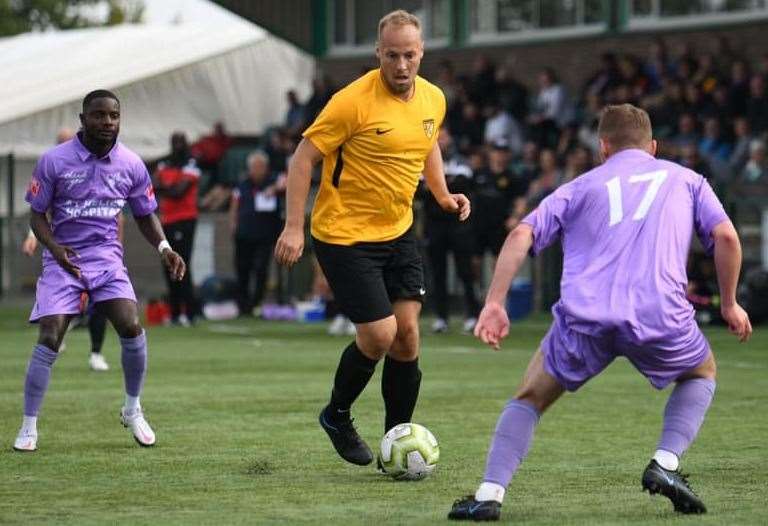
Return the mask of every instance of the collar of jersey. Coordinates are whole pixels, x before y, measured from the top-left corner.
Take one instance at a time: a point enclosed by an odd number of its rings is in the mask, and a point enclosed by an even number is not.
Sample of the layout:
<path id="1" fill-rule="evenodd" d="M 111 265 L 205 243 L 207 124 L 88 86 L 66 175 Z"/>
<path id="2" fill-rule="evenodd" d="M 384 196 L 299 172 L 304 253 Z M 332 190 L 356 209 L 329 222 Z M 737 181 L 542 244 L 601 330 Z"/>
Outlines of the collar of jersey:
<path id="1" fill-rule="evenodd" d="M 96 158 L 96 155 L 86 148 L 81 142 L 79 134 L 76 134 L 72 140 L 74 148 L 77 154 L 81 161 L 86 161 L 90 157 Z M 116 151 L 120 142 L 116 140 L 115 143 L 109 151 L 103 156 L 98 159 L 102 160 L 112 160 L 112 156 Z"/>
<path id="2" fill-rule="evenodd" d="M 609 161 L 619 160 L 623 159 L 632 158 L 639 158 L 654 159 L 655 157 L 644 150 L 633 148 L 628 149 L 622 150 L 610 156 Z"/>

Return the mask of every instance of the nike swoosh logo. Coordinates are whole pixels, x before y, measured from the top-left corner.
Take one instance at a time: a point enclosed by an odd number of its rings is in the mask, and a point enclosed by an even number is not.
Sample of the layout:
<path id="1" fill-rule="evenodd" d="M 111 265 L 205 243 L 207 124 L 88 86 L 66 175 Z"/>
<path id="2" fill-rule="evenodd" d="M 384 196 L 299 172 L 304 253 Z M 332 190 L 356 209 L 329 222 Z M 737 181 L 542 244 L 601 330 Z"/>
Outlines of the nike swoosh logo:
<path id="1" fill-rule="evenodd" d="M 378 135 L 382 135 L 387 133 L 393 130 L 393 128 L 388 129 L 384 130 L 377 128 L 376 130 L 376 134 Z"/>
<path id="2" fill-rule="evenodd" d="M 673 485 L 674 485 L 674 480 L 671 479 L 666 473 L 662 472 L 662 475 L 668 484 Z"/>
<path id="3" fill-rule="evenodd" d="M 468 510 L 469 514 L 472 515 L 476 511 L 482 506 L 482 502 L 479 502 L 475 504 L 470 506 Z"/>

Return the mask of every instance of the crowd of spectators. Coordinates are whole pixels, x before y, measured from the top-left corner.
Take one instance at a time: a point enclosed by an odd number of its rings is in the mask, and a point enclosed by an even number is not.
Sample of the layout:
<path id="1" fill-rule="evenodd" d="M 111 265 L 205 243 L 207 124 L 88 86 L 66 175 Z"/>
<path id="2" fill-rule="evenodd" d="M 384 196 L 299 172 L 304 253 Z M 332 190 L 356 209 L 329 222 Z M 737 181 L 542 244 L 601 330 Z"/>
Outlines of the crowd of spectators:
<path id="1" fill-rule="evenodd" d="M 659 141 L 659 156 L 685 165 L 706 176 L 723 200 L 744 196 L 768 195 L 768 159 L 765 148 L 768 137 L 768 52 L 755 61 L 748 61 L 724 39 L 718 39 L 708 51 L 695 50 L 683 43 L 671 51 L 662 39 L 652 42 L 645 56 L 604 52 L 583 85 L 564 85 L 554 68 L 543 68 L 536 76 L 534 86 L 516 77 L 510 65 L 494 63 L 482 54 L 476 57 L 469 72 L 457 72 L 449 61 L 441 63 L 431 80 L 443 89 L 447 102 L 443 156 L 462 172 L 470 173 L 465 190 L 483 206 L 474 205 L 476 226 L 474 254 L 497 253 L 506 232 L 553 190 L 600 163 L 597 125 L 601 108 L 607 104 L 631 103 L 648 110 L 654 125 L 654 135 Z M 190 150 L 208 179 L 201 187 L 201 209 L 224 210 L 241 202 L 242 187 L 233 196 L 232 191 L 249 178 L 245 160 L 257 149 L 270 175 L 263 184 L 273 190 L 304 130 L 315 118 L 335 89 L 325 77 L 316 79 L 309 99 L 302 102 L 294 91 L 287 92 L 288 109 L 283 122 L 268 130 L 257 146 L 251 145 L 238 160 L 233 176 L 222 173 L 233 169 L 224 166 L 235 143 L 218 124 L 213 133 L 192 144 Z M 466 317 L 470 320 L 477 304 L 468 296 Z M 466 281 L 466 263 L 462 262 L 462 281 Z"/>

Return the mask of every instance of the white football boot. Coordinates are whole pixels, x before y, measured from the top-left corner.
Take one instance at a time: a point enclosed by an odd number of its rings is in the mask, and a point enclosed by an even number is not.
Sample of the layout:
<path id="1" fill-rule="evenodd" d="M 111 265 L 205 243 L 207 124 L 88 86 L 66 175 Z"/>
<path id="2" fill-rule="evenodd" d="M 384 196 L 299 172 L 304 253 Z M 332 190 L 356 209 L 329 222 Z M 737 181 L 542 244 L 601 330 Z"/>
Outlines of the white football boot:
<path id="1" fill-rule="evenodd" d="M 21 452 L 34 452 L 37 448 L 37 432 L 28 430 L 22 428 L 16 438 L 13 447 L 14 450 Z"/>
<path id="2" fill-rule="evenodd" d="M 346 323 L 346 318 L 341 314 L 337 314 L 329 325 L 328 332 L 329 335 L 340 336 L 344 334 Z"/>
<path id="3" fill-rule="evenodd" d="M 472 317 L 465 319 L 465 320 L 463 324 L 463 332 L 469 334 L 471 334 L 474 330 L 475 326 L 477 322 L 477 318 Z"/>
<path id="4" fill-rule="evenodd" d="M 96 371 L 109 371 L 109 366 L 105 359 L 101 353 L 90 353 L 89 364 L 91 370 Z"/>
<path id="5" fill-rule="evenodd" d="M 155 445 L 156 439 L 155 434 L 143 415 L 141 407 L 129 410 L 125 408 L 121 409 L 120 417 L 123 427 L 130 428 L 135 439 L 138 444 L 143 447 L 150 447 Z"/>
<path id="6" fill-rule="evenodd" d="M 448 324 L 446 320 L 442 318 L 436 318 L 433 322 L 431 328 L 432 332 L 437 334 L 442 333 L 446 333 L 448 330 Z"/>

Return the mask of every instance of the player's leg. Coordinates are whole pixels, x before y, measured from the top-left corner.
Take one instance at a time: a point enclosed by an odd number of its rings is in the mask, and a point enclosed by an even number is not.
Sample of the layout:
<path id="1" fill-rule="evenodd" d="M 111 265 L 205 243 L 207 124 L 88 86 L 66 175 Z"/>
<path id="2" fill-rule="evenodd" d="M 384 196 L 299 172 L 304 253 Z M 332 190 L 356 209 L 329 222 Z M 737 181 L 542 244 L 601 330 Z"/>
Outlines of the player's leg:
<path id="1" fill-rule="evenodd" d="M 179 323 L 179 317 L 181 313 L 182 300 L 181 287 L 181 283 L 172 279 L 169 270 L 163 266 L 163 271 L 168 289 L 168 301 L 171 311 L 172 322 L 175 324 Z M 164 233 L 172 249 L 176 252 L 180 251 L 179 238 L 183 235 L 179 227 L 178 222 L 163 224 Z"/>
<path id="2" fill-rule="evenodd" d="M 238 304 L 240 315 L 245 316 L 250 315 L 253 304 L 251 298 L 251 277 L 253 270 L 253 263 L 255 255 L 255 243 L 246 240 L 238 239 L 235 242 L 235 262 L 238 286 Z"/>
<path id="3" fill-rule="evenodd" d="M 465 320 L 463 328 L 465 332 L 473 332 L 480 310 L 480 306 L 475 289 L 475 276 L 472 264 L 473 253 L 475 252 L 474 239 L 471 235 L 471 229 L 469 224 L 467 227 L 460 225 L 454 234 L 453 243 L 453 255 L 457 274 L 463 286 Z"/>
<path id="4" fill-rule="evenodd" d="M 384 361 L 381 389 L 385 405 L 385 432 L 398 424 L 410 422 L 415 408 L 419 393 L 422 375 L 419 366 L 419 350 L 420 340 L 418 320 L 422 305 L 419 301 L 407 300 L 399 300 L 392 303 L 397 326 L 396 335 Z"/>
<path id="5" fill-rule="evenodd" d="M 693 327 L 691 341 L 681 345 L 679 350 L 674 349 L 661 351 L 645 349 L 640 353 L 632 353 L 628 356 L 635 366 L 649 378 L 655 387 L 662 388 L 669 382 L 670 375 L 674 375 L 675 385 L 665 407 L 662 432 L 655 452 L 641 479 L 642 488 L 652 494 L 660 493 L 672 500 L 675 510 L 684 513 L 706 513 L 706 506 L 690 487 L 686 478 L 679 471 L 680 459 L 697 435 L 713 398 L 716 385 L 716 365 L 714 357 L 699 328 Z M 648 362 L 653 356 L 658 358 L 653 364 Z"/>
<path id="6" fill-rule="evenodd" d="M 115 298 L 97 302 L 96 306 L 110 321 L 119 337 L 121 346 L 121 361 L 123 369 L 125 390 L 125 402 L 121 412 L 121 420 L 124 426 L 130 428 L 136 441 L 143 446 L 153 446 L 156 440 L 154 432 L 144 418 L 140 402 L 140 398 L 145 379 L 147 362 L 147 347 L 146 334 L 139 322 L 138 309 L 135 301 L 127 298 Z"/>
<path id="7" fill-rule="evenodd" d="M 446 226 L 434 221 L 428 224 L 428 254 L 432 276 L 432 295 L 434 302 L 436 318 L 432 326 L 432 331 L 438 333 L 446 332 L 448 328 L 449 307 L 447 289 L 447 261 L 448 247 L 446 235 Z"/>
<path id="8" fill-rule="evenodd" d="M 506 405 L 498 420 L 487 457 L 483 481 L 474 495 L 456 501 L 448 517 L 455 520 L 498 520 L 506 488 L 528 452 L 536 426 L 542 413 L 562 395 L 564 389 L 560 383 L 544 369 L 544 354 L 540 350 L 535 353 L 530 361 L 522 382 L 515 395 Z"/>
<path id="9" fill-rule="evenodd" d="M 190 220 L 180 221 L 178 230 L 181 234 L 177 242 L 178 250 L 174 248 L 188 265 L 187 270 L 179 284 L 179 290 L 180 300 L 183 307 L 183 314 L 180 315 L 183 322 L 193 322 L 198 314 L 197 302 L 194 291 L 194 287 L 192 279 L 191 266 L 194 242 L 194 236 L 196 228 L 196 220 Z"/>
<path id="10" fill-rule="evenodd" d="M 256 281 L 253 299 L 253 303 L 255 307 L 260 307 L 263 301 L 267 285 L 273 249 L 273 245 L 269 243 L 260 243 L 256 245 L 255 258 L 255 277 Z"/>
<path id="11" fill-rule="evenodd" d="M 561 396 L 565 390 L 575 391 L 609 365 L 616 358 L 611 338 L 592 337 L 570 330 L 561 312 L 553 308 L 554 320 L 549 331 L 542 341 L 540 350 L 532 357 L 520 386 L 514 396 L 506 405 L 497 423 L 487 458 L 483 481 L 475 494 L 455 502 L 448 518 L 459 520 L 498 520 L 501 506 L 507 486 L 528 452 L 536 426 L 542 413 Z"/>
<path id="12" fill-rule="evenodd" d="M 397 326 L 382 275 L 382 269 L 389 256 L 389 249 L 381 244 L 349 247 L 324 243 L 314 239 L 313 243 L 318 260 L 343 313 L 354 322 L 357 330 L 355 340 L 344 349 L 337 367 L 329 403 L 320 413 L 319 420 L 340 456 L 349 462 L 360 465 L 369 464 L 373 459 L 373 454 L 354 428 L 350 414 L 351 407 L 368 383 L 374 372 L 377 363 L 389 350 L 395 337 Z"/>
<path id="13" fill-rule="evenodd" d="M 107 318 L 95 308 L 93 301 L 89 297 L 88 304 L 88 328 L 91 344 L 91 353 L 89 359 L 89 365 L 92 370 L 97 371 L 107 371 L 109 367 L 101 351 L 105 337 Z"/>
<path id="14" fill-rule="evenodd" d="M 39 335 L 28 364 L 24 386 L 24 408 L 22 425 L 14 444 L 14 449 L 18 451 L 35 451 L 37 447 L 37 417 L 49 384 L 53 365 L 58 355 L 58 351 L 73 315 L 61 314 L 55 314 L 39 318 Z"/>

